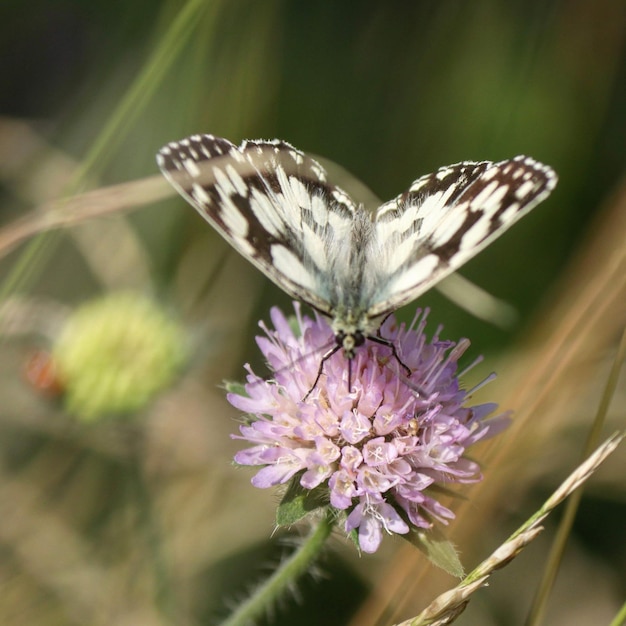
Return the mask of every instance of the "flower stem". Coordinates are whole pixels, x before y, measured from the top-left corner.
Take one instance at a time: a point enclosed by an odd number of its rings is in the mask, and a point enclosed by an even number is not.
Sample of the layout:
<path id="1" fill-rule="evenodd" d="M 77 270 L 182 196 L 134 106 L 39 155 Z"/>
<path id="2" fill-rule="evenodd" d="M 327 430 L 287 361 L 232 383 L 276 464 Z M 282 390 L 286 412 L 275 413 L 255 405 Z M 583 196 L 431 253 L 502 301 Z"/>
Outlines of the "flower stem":
<path id="1" fill-rule="evenodd" d="M 310 565 L 318 556 L 335 523 L 335 516 L 329 512 L 318 524 L 287 560 L 280 565 L 270 578 L 257 588 L 251 596 L 238 607 L 232 615 L 222 622 L 221 626 L 242 626 L 248 624 L 263 614 L 297 578 L 303 574 Z"/>
<path id="2" fill-rule="evenodd" d="M 623 626 L 626 622 L 626 601 L 620 609 L 618 613 L 610 624 L 609 626 Z"/>

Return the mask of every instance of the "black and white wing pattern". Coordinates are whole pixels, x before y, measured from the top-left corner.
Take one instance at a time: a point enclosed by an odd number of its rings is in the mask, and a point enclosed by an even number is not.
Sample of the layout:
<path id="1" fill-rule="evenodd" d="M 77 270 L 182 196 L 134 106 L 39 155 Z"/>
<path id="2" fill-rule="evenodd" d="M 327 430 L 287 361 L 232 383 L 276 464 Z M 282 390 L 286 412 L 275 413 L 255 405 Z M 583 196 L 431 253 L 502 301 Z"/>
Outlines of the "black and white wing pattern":
<path id="1" fill-rule="evenodd" d="M 375 214 L 375 238 L 371 243 L 368 255 L 373 263 L 377 260 L 387 271 L 389 278 L 372 287 L 375 291 L 369 295 L 371 302 L 370 315 L 375 316 L 388 313 L 415 299 L 448 274 L 458 269 L 550 194 L 557 182 L 557 176 L 551 168 L 525 156 L 518 156 L 512 159 L 500 162 L 462 162 L 441 168 L 436 172 L 417 179 L 406 192 L 381 206 Z"/>
<path id="2" fill-rule="evenodd" d="M 317 162 L 284 141 L 245 141 L 238 147 L 225 139 L 209 135 L 196 135 L 167 145 L 158 152 L 157 162 L 166 178 L 193 207 L 238 251 L 292 297 L 303 301 L 331 317 L 335 307 L 327 277 L 337 271 L 347 272 L 345 244 L 351 240 L 355 222 L 360 214 L 352 200 L 343 191 L 327 182 L 326 172 Z"/>
<path id="3" fill-rule="evenodd" d="M 332 318 L 333 328 L 348 357 L 352 355 L 354 345 L 375 331 L 383 316 L 418 297 L 446 275 L 453 272 L 549 195 L 558 180 L 553 170 L 529 157 L 520 156 L 501 162 L 464 162 L 440 168 L 437 172 L 419 178 L 403 194 L 381 206 L 373 215 L 355 203 L 345 192 L 328 182 L 325 170 L 315 161 L 284 141 L 245 141 L 239 146 L 211 135 L 197 135 L 163 146 L 156 159 L 165 177 L 234 247 L 291 296 L 303 301 Z"/>

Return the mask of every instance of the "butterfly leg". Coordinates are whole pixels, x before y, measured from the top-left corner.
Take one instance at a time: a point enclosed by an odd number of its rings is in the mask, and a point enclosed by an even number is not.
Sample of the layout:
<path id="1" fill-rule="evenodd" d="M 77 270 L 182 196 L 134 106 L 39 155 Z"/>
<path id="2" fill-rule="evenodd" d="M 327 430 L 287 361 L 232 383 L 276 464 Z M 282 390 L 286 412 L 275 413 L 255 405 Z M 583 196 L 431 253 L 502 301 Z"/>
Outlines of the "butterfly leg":
<path id="1" fill-rule="evenodd" d="M 400 365 L 405 371 L 408 377 L 412 374 L 411 369 L 401 360 L 398 354 L 394 342 L 382 337 L 379 334 L 375 336 L 373 335 L 367 337 L 371 340 L 381 345 L 384 345 L 390 348 L 393 356 Z"/>
<path id="2" fill-rule="evenodd" d="M 403 381 L 411 390 L 415 392 L 418 397 L 427 398 L 429 394 L 422 388 L 408 378 L 413 373 L 410 369 L 400 358 L 396 350 L 395 345 L 393 342 L 378 335 L 379 336 L 370 336 L 367 338 L 379 344 L 387 346 L 392 350 L 392 354 L 401 367 L 406 371 L 407 377 L 400 377 Z"/>
<path id="3" fill-rule="evenodd" d="M 340 345 L 336 345 L 331 348 L 322 356 L 316 378 L 313 384 L 309 390 L 303 398 L 305 402 L 317 385 L 322 375 L 325 362 L 331 357 L 338 351 L 343 347 Z"/>

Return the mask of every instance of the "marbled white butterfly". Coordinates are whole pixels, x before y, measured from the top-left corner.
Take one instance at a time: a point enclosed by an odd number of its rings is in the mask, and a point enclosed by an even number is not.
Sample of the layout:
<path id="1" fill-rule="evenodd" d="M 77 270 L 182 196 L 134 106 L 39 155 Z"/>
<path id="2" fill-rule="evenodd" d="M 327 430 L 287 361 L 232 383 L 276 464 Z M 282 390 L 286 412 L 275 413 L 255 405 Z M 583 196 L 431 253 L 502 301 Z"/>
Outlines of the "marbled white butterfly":
<path id="1" fill-rule="evenodd" d="M 349 360 L 366 338 L 388 344 L 377 332 L 385 316 L 419 296 L 448 274 L 455 271 L 550 194 L 558 179 L 551 168 L 523 155 L 500 162 L 462 162 L 447 166 L 414 181 L 406 191 L 371 213 L 326 179 L 328 174 L 319 163 L 284 141 L 245 141 L 238 147 L 224 139 L 209 135 L 196 135 L 164 146 L 157 155 L 158 164 L 168 181 L 235 249 L 254 264 L 287 293 L 331 318 L 336 344 L 321 360 L 318 381 L 325 360 L 341 348 Z"/>

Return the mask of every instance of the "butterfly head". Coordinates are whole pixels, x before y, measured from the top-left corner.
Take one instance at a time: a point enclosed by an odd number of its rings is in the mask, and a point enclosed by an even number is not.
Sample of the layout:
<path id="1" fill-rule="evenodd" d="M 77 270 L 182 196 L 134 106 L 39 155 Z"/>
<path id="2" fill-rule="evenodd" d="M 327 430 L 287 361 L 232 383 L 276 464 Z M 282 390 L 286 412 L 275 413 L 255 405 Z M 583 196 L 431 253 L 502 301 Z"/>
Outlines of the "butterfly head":
<path id="1" fill-rule="evenodd" d="M 332 329 L 334 333 L 336 345 L 338 349 L 342 349 L 346 358 L 350 360 L 354 358 L 356 349 L 364 344 L 367 337 L 375 330 L 375 326 L 371 321 L 366 314 L 358 314 L 349 309 L 348 310 L 336 316 L 332 323 Z"/>
<path id="2" fill-rule="evenodd" d="M 354 331 L 339 330 L 335 335 L 336 344 L 342 349 L 347 359 L 353 359 L 355 355 L 355 349 L 364 344 L 366 338 L 363 332 L 356 328 Z"/>

